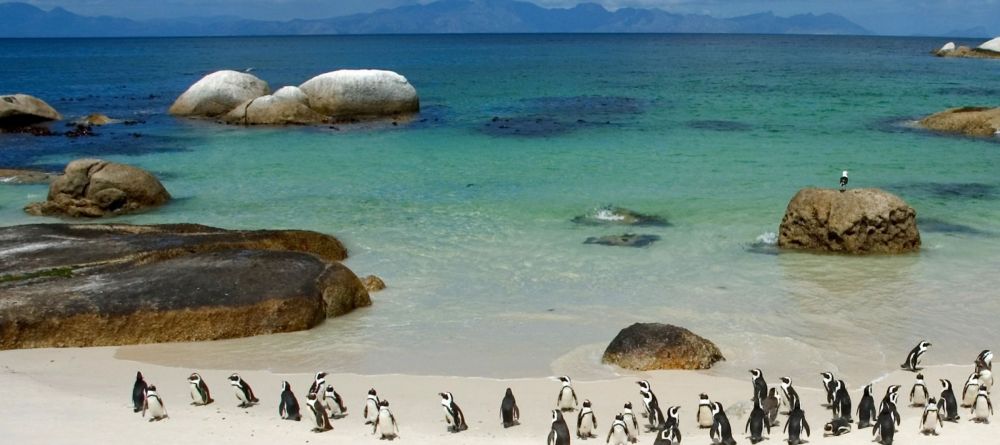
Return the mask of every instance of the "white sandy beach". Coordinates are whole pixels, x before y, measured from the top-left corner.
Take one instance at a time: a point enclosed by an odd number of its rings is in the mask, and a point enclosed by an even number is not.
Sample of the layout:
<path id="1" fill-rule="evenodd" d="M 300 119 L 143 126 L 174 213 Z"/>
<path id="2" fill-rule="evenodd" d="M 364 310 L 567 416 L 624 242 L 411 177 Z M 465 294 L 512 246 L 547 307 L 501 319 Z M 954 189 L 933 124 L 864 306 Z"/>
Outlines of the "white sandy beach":
<path id="1" fill-rule="evenodd" d="M 559 383 L 544 378 L 516 380 L 392 375 L 367 376 L 348 374 L 333 374 L 326 378 L 344 398 L 350 414 L 345 418 L 333 421 L 334 431 L 312 434 L 310 423 L 280 420 L 277 407 L 282 379 L 290 382 L 305 412 L 304 398 L 314 370 L 293 374 L 277 374 L 265 371 L 239 371 L 261 399 L 260 405 L 241 410 L 226 379 L 233 370 L 198 370 L 210 387 L 215 403 L 208 406 L 191 406 L 186 379 L 192 370 L 114 359 L 116 347 L 99 348 L 15 350 L 0 352 L 0 435 L 7 444 L 78 443 L 82 444 L 169 443 L 380 443 L 363 423 L 361 414 L 367 389 L 374 386 L 382 397 L 389 400 L 402 434 L 396 443 L 429 444 L 544 444 Z M 742 433 L 750 403 L 751 381 L 718 377 L 699 372 L 672 371 L 641 374 L 651 381 L 662 406 L 681 405 L 683 444 L 710 444 L 707 430 L 699 430 L 694 422 L 699 392 L 705 392 L 728 408 L 738 443 L 750 443 Z M 968 409 L 963 409 L 960 423 L 946 423 L 941 437 L 925 437 L 916 431 L 921 409 L 903 406 L 914 376 L 910 372 L 896 371 L 875 385 L 878 400 L 888 384 L 902 384 L 900 409 L 903 424 L 895 439 L 898 444 L 1000 444 L 997 422 L 987 425 L 970 422 Z M 585 442 L 602 444 L 610 422 L 626 400 L 642 410 L 635 374 L 608 380 L 573 382 L 580 400 L 590 399 L 598 416 L 600 437 Z M 819 405 L 826 399 L 819 387 L 821 369 L 814 375 L 793 376 L 813 431 L 810 443 L 871 444 L 871 429 L 856 430 L 844 436 L 824 438 L 821 429 L 831 414 Z M 148 422 L 130 408 L 130 395 L 136 370 L 141 370 L 150 384 L 156 385 L 171 417 L 159 422 Z M 456 434 L 447 433 L 437 392 L 451 391 L 467 416 L 470 430 Z M 505 430 L 499 424 L 499 406 L 505 387 L 512 387 L 522 414 L 521 425 Z M 929 366 L 924 372 L 933 394 L 939 391 L 937 378 L 947 378 L 960 387 L 972 366 Z M 849 382 L 855 407 L 865 382 Z M 783 442 L 786 436 L 774 429 L 767 443 Z M 643 433 L 638 443 L 652 444 L 653 433 Z M 772 386 L 780 377 L 763 368 Z M 567 419 L 575 433 L 575 417 Z"/>

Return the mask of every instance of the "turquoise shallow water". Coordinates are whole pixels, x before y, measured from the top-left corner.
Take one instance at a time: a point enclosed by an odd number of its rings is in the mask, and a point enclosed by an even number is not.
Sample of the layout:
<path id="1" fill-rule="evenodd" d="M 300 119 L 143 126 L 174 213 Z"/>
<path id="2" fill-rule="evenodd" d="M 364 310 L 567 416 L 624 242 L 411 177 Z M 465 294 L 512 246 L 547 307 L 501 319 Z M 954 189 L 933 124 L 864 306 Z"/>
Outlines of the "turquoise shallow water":
<path id="1" fill-rule="evenodd" d="M 306 332 L 191 345 L 154 345 L 123 348 L 119 355 L 190 366 L 521 377 L 563 372 L 596 377 L 611 372 L 596 362 L 602 348 L 618 330 L 636 321 L 661 321 L 685 326 L 717 342 L 730 360 L 714 372 L 743 376 L 749 366 L 808 379 L 829 368 L 854 380 L 869 379 L 899 365 L 909 348 L 925 337 L 937 345 L 927 359 L 933 363 L 965 363 L 1000 340 L 1000 174 L 1000 143 L 936 136 L 909 127 L 910 120 L 952 105 L 997 105 L 1000 62 L 938 59 L 926 53 L 944 42 L 928 39 L 779 36 L 555 36 L 432 36 L 0 41 L 1 91 L 23 91 L 43 97 L 69 116 L 98 112 L 146 121 L 134 127 L 106 127 L 97 138 L 76 139 L 11 136 L 0 137 L 0 165 L 58 167 L 79 156 L 99 156 L 146 167 L 160 175 L 176 200 L 162 209 L 118 220 L 139 223 L 194 222 L 232 228 L 300 228 L 337 234 L 352 250 L 347 264 L 359 275 L 376 273 L 391 287 L 373 296 L 376 304 Z M 373 128 L 274 129 L 223 127 L 164 116 L 168 103 L 201 75 L 217 69 L 250 67 L 275 89 L 336 68 L 381 67 L 404 73 L 421 93 L 423 114 L 411 124 Z M 760 235 L 776 231 L 788 199 L 802 186 L 834 186 L 842 169 L 851 170 L 851 186 L 886 188 L 899 194 L 918 210 L 925 248 L 915 256 L 857 258 L 775 252 L 751 247 Z M 635 249 L 583 245 L 588 236 L 625 233 L 625 228 L 576 226 L 569 219 L 609 203 L 669 218 L 670 227 L 631 229 L 662 237 L 649 248 Z M 53 221 L 25 216 L 19 207 L 44 197 L 45 186 L 4 186 L 0 188 L 0 225 Z"/>

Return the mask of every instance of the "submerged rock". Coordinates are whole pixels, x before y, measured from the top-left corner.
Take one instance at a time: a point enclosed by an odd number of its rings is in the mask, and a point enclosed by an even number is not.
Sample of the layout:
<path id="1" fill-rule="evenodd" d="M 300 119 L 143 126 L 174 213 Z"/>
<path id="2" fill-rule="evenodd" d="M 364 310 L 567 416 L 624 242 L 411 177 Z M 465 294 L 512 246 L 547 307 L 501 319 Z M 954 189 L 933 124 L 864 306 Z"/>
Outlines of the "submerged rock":
<path id="1" fill-rule="evenodd" d="M 684 328 L 667 324 L 653 323 L 635 323 L 619 332 L 606 349 L 602 358 L 603 363 L 613 364 L 628 369 L 642 371 L 672 369 L 708 369 L 717 362 L 725 359 L 718 347 L 710 341 Z"/>
<path id="2" fill-rule="evenodd" d="M 56 175 L 44 172 L 31 170 L 7 169 L 0 168 L 0 184 L 32 184 L 47 183 L 51 181 Z"/>
<path id="3" fill-rule="evenodd" d="M 590 237 L 585 240 L 583 244 L 593 244 L 610 246 L 629 247 L 645 247 L 661 239 L 659 236 L 647 234 L 625 234 L 623 235 L 613 235 L 597 237 Z"/>
<path id="4" fill-rule="evenodd" d="M 882 253 L 886 254 L 903 253 L 917 251 L 921 244 L 920 234 L 917 227 L 915 210 L 899 197 L 880 189 L 851 189 L 844 192 L 832 189 L 805 188 L 799 191 L 789 203 L 779 229 L 778 246 L 785 249 L 798 249 L 857 254 Z"/>
<path id="5" fill-rule="evenodd" d="M 79 126 L 100 126 L 112 124 L 121 123 L 121 120 L 113 119 L 103 114 L 95 113 L 76 120 L 72 123 Z"/>
<path id="6" fill-rule="evenodd" d="M 248 73 L 227 70 L 215 72 L 205 76 L 190 87 L 180 96 L 176 100 L 169 109 L 170 114 L 180 116 L 199 116 L 212 117 L 222 115 L 229 112 L 242 103 L 270 93 L 268 83 Z"/>
<path id="7" fill-rule="evenodd" d="M 238 106 L 224 116 L 223 120 L 229 123 L 248 125 L 286 125 L 293 124 L 297 125 L 314 124 L 324 122 L 327 118 L 311 109 L 302 103 L 292 98 L 273 95 L 266 95 L 248 101 Z"/>
<path id="8" fill-rule="evenodd" d="M 0 349 L 47 347 L 114 345 L 160 342 L 211 340 L 308 329 L 329 318 L 372 303 L 366 290 L 355 275 L 338 261 L 346 259 L 346 250 L 336 238 L 308 231 L 232 231 L 190 224 L 154 226 L 46 224 L 0 228 L 0 251 L 5 259 L 0 265 Z"/>
<path id="9" fill-rule="evenodd" d="M 949 109 L 924 118 L 919 121 L 920 125 L 928 129 L 939 132 L 959 134 L 978 137 L 988 137 L 1000 135 L 1000 108 L 978 107 L 963 107 Z"/>
<path id="10" fill-rule="evenodd" d="M 30 204 L 23 209 L 28 213 L 37 216 L 99 217 L 127 213 L 161 205 L 170 200 L 170 195 L 158 180 L 149 172 L 132 166 L 95 159 L 83 159 L 70 162 L 66 167 L 64 174 L 55 178 L 50 185 L 47 201 Z"/>
<path id="11" fill-rule="evenodd" d="M 596 210 L 591 213 L 574 217 L 571 222 L 584 225 L 617 225 L 640 226 L 658 226 L 660 227 L 669 226 L 668 220 L 659 216 L 643 214 L 626 208 L 611 206 L 605 206 Z"/>
<path id="12" fill-rule="evenodd" d="M 61 120 L 62 116 L 53 108 L 48 104 L 42 100 L 33 96 L 22 94 L 13 94 L 0 96 L 0 128 L 6 128 L 11 129 L 25 127 L 45 122 Z"/>
<path id="13" fill-rule="evenodd" d="M 362 283 L 368 292 L 377 292 L 386 288 L 386 285 L 382 279 L 374 275 L 368 275 L 362 279 Z"/>
<path id="14" fill-rule="evenodd" d="M 416 89 L 403 76 L 391 71 L 375 70 L 340 70 L 316 76 L 302 84 L 300 88 L 308 97 L 309 107 L 320 114 L 333 117 L 379 117 L 418 112 L 420 107 Z"/>

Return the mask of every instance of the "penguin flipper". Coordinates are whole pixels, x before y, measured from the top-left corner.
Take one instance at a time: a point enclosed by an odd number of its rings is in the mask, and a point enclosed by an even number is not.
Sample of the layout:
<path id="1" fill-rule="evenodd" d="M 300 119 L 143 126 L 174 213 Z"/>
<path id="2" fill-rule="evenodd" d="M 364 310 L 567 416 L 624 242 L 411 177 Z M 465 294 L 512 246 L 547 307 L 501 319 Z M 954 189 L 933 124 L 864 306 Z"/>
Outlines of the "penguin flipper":
<path id="1" fill-rule="evenodd" d="M 513 419 L 516 423 L 519 419 L 519 409 L 516 404 L 516 401 L 513 407 Z"/>
<path id="2" fill-rule="evenodd" d="M 584 419 L 584 413 L 582 409 L 578 415 L 577 424 L 577 428 L 579 432 L 580 426 L 581 428 L 583 417 Z"/>
<path id="3" fill-rule="evenodd" d="M 745 428 L 745 433 L 749 431 L 750 425 L 752 420 L 752 416 L 753 415 L 749 416 L 748 417 Z"/>
<path id="4" fill-rule="evenodd" d="M 810 428 L 808 423 L 805 417 L 803 415 L 802 421 L 802 425 L 806 434 L 807 437 L 811 436 L 810 435 Z"/>
<path id="5" fill-rule="evenodd" d="M 570 386 L 571 393 L 573 398 L 574 406 L 578 405 L 577 397 L 574 389 Z"/>

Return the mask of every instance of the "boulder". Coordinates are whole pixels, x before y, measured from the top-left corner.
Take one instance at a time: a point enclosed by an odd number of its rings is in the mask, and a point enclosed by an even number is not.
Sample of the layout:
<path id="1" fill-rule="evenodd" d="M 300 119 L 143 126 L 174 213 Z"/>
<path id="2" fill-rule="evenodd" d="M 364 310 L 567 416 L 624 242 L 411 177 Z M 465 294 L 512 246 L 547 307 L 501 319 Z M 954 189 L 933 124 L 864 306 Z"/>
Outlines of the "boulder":
<path id="1" fill-rule="evenodd" d="M 169 113 L 178 116 L 203 116 L 212 117 L 222 115 L 229 112 L 239 105 L 251 99 L 265 95 L 270 92 L 268 83 L 248 73 L 227 70 L 215 72 L 205 76 L 190 87 L 180 96 L 176 100 L 169 109 Z"/>
<path id="2" fill-rule="evenodd" d="M 292 99 L 304 105 L 308 106 L 309 100 L 307 95 L 297 86 L 285 86 L 272 93 L 273 97 Z"/>
<path id="3" fill-rule="evenodd" d="M 613 206 L 605 206 L 587 214 L 575 217 L 571 220 L 573 223 L 585 225 L 617 225 L 640 226 L 658 226 L 662 227 L 670 225 L 665 218 L 659 216 L 643 214 L 629 209 Z"/>
<path id="4" fill-rule="evenodd" d="M 52 174 L 44 172 L 31 170 L 7 169 L 0 168 L 0 184 L 37 184 L 50 182 L 52 178 L 56 176 Z"/>
<path id="5" fill-rule="evenodd" d="M 312 110 L 302 103 L 291 98 L 272 95 L 265 95 L 248 101 L 238 106 L 224 116 L 223 120 L 229 123 L 248 125 L 266 125 L 311 124 L 320 123 L 328 118 Z"/>
<path id="6" fill-rule="evenodd" d="M 979 49 L 989 51 L 1000 53 L 1000 36 L 990 40 L 978 46 Z"/>
<path id="7" fill-rule="evenodd" d="M 953 43 L 949 42 L 940 49 L 932 52 L 933 54 L 939 57 L 972 58 L 985 58 L 987 59 L 1000 58 L 1000 52 L 984 49 L 979 47 L 975 48 L 971 48 L 967 46 L 959 46 L 955 47 Z"/>
<path id="8" fill-rule="evenodd" d="M 377 292 L 386 288 L 386 285 L 382 279 L 374 275 L 368 275 L 361 280 L 365 288 L 370 292 Z"/>
<path id="9" fill-rule="evenodd" d="M 402 76 L 394 72 L 378 70 L 339 70 L 319 75 L 307 81 L 299 87 L 308 96 L 310 108 L 324 115 L 338 118 L 361 117 L 376 117 L 419 112 L 419 100 L 415 88 Z"/>
<path id="10" fill-rule="evenodd" d="M 74 124 L 84 126 L 100 126 L 112 124 L 121 123 L 121 120 L 113 119 L 103 114 L 95 113 L 81 118 L 74 121 Z"/>
<path id="11" fill-rule="evenodd" d="M 869 254 L 873 253 L 892 254 L 917 251 L 921 244 L 919 231 L 917 227 L 915 210 L 899 197 L 880 189 L 851 189 L 843 192 L 832 189 L 805 188 L 799 191 L 790 201 L 779 229 L 778 246 L 784 249 L 798 249 L 855 254 Z"/>
<path id="12" fill-rule="evenodd" d="M 333 237 L 308 231 L 231 231 L 190 224 L 153 226 L 45 224 L 0 228 L 0 311 L 0 349 L 50 347 L 116 345 L 161 342 L 212 340 L 309 329 L 326 319 L 372 303 L 359 278 L 339 262 L 347 257 L 343 245 Z"/>
<path id="13" fill-rule="evenodd" d="M 658 235 L 644 234 L 624 234 L 622 235 L 613 235 L 597 237 L 590 237 L 585 240 L 583 244 L 593 244 L 609 246 L 628 247 L 645 247 L 661 239 Z"/>
<path id="14" fill-rule="evenodd" d="M 33 203 L 24 208 L 27 213 L 38 216 L 98 217 L 128 213 L 164 204 L 171 198 L 169 194 L 158 180 L 151 173 L 136 167 L 95 159 L 83 159 L 69 162 L 63 175 L 58 176 L 51 182 L 47 199 L 43 202 Z"/>
<path id="15" fill-rule="evenodd" d="M 687 329 L 667 324 L 653 323 L 635 323 L 619 332 L 606 349 L 602 358 L 603 363 L 612 364 L 628 369 L 641 371 L 675 369 L 708 369 L 717 362 L 725 359 L 718 347 L 710 341 L 693 333 Z"/>
<path id="16" fill-rule="evenodd" d="M 1000 108 L 978 107 L 963 107 L 949 109 L 924 118 L 919 121 L 920 125 L 928 129 L 939 132 L 959 134 L 977 137 L 991 137 L 1000 134 Z"/>
<path id="17" fill-rule="evenodd" d="M 33 96 L 22 94 L 14 94 L 0 96 L 0 128 L 15 128 L 24 127 L 40 123 L 52 121 L 61 120 L 62 116 L 54 109 L 44 101 Z"/>

